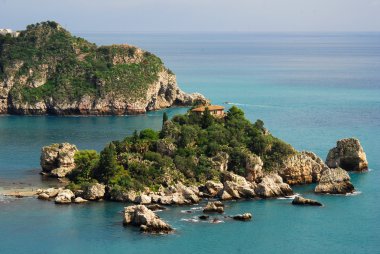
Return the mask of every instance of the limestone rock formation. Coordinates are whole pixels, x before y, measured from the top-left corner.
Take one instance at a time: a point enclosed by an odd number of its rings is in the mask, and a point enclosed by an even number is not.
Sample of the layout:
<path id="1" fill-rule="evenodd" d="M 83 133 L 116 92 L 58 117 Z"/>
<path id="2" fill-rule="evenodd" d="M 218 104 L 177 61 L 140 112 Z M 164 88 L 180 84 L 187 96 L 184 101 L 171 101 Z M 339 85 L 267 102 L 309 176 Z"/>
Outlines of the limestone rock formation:
<path id="1" fill-rule="evenodd" d="M 279 175 L 275 174 L 272 174 L 265 176 L 255 189 L 255 194 L 262 198 L 266 198 L 281 197 L 293 195 L 293 192 L 291 188 L 288 184 L 283 182 L 282 178 Z"/>
<path id="2" fill-rule="evenodd" d="M 212 202 L 208 202 L 206 206 L 204 207 L 203 212 L 206 213 L 223 213 L 224 211 L 224 204 L 222 202 L 218 201 L 210 201 Z"/>
<path id="3" fill-rule="evenodd" d="M 78 150 L 75 145 L 67 143 L 62 143 L 60 144 L 53 144 L 49 146 L 44 146 L 41 151 L 40 164 L 42 168 L 42 173 L 46 174 L 50 176 L 59 177 L 64 177 L 68 174 L 75 168 L 74 157 L 75 154 Z"/>
<path id="4" fill-rule="evenodd" d="M 228 153 L 224 152 L 219 152 L 219 153 L 214 156 L 215 157 L 210 158 L 212 164 L 214 168 L 214 169 L 218 170 L 222 172 L 227 171 L 228 167 L 229 156 Z"/>
<path id="5" fill-rule="evenodd" d="M 74 203 L 79 204 L 88 202 L 88 200 L 84 199 L 81 197 L 77 197 L 74 199 Z"/>
<path id="6" fill-rule="evenodd" d="M 256 181 L 257 183 L 264 175 L 262 168 L 263 170 L 263 162 L 260 157 L 252 153 L 249 153 L 246 157 L 246 166 L 245 164 L 246 178 L 247 180 L 252 182 Z"/>
<path id="7" fill-rule="evenodd" d="M 145 232 L 152 233 L 169 233 L 174 230 L 171 226 L 159 218 L 153 211 L 149 210 L 146 206 L 142 205 L 136 205 L 132 206 L 124 207 L 124 216 L 123 225 L 131 225 L 140 227 L 140 230 Z"/>
<path id="8" fill-rule="evenodd" d="M 64 189 L 66 190 L 61 190 L 58 194 L 55 199 L 55 203 L 60 204 L 68 204 L 72 202 L 72 201 L 75 197 L 74 193 L 70 190 L 68 189 Z"/>
<path id="9" fill-rule="evenodd" d="M 85 187 L 82 195 L 84 199 L 91 200 L 99 200 L 104 198 L 105 192 L 105 185 L 97 183 L 93 184 L 92 184 Z"/>
<path id="10" fill-rule="evenodd" d="M 295 205 L 304 205 L 317 206 L 321 206 L 323 205 L 319 202 L 311 199 L 307 199 L 300 196 L 297 196 L 293 199 L 292 204 Z"/>
<path id="11" fill-rule="evenodd" d="M 144 205 L 151 204 L 152 200 L 153 199 L 149 196 L 144 194 L 140 194 L 142 195 L 137 196 L 135 201 L 136 203 Z"/>
<path id="12" fill-rule="evenodd" d="M 218 195 L 221 200 L 237 199 L 244 198 L 251 198 L 255 197 L 255 193 L 254 189 L 256 185 L 253 183 L 248 182 L 244 177 L 238 175 L 231 172 L 225 172 L 223 177 L 224 179 L 223 185 L 223 189 L 219 191 Z"/>
<path id="13" fill-rule="evenodd" d="M 337 141 L 336 147 L 332 148 L 329 152 L 326 159 L 326 164 L 331 168 L 335 168 L 339 167 L 349 171 L 361 171 L 368 170 L 368 164 L 367 160 L 366 155 L 361 145 L 359 140 L 355 138 L 348 138 L 342 139 Z"/>
<path id="14" fill-rule="evenodd" d="M 311 152 L 303 151 L 292 156 L 285 161 L 283 166 L 278 172 L 285 182 L 291 185 L 298 184 L 307 184 L 319 181 L 320 177 L 322 171 L 328 168 L 322 160 L 318 156 Z"/>
<path id="15" fill-rule="evenodd" d="M 346 171 L 340 168 L 336 168 L 332 169 L 328 169 L 323 172 L 318 185 L 316 186 L 315 191 L 317 193 L 342 194 L 350 193 L 354 191 L 354 187 L 350 181 L 350 177 Z"/>
<path id="16" fill-rule="evenodd" d="M 223 183 L 217 182 L 215 182 L 210 180 L 205 183 L 205 188 L 204 188 L 208 195 L 212 196 L 210 197 L 215 197 L 218 193 L 219 192 L 223 189 Z"/>

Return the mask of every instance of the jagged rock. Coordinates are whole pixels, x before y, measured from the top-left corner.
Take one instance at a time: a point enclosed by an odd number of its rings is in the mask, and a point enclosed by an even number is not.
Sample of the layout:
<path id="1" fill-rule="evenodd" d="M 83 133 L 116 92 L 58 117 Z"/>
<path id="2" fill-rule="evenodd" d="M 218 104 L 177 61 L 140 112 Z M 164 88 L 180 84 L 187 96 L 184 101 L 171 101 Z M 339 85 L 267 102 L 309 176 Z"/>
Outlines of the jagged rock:
<path id="1" fill-rule="evenodd" d="M 131 206 L 125 207 L 124 212 L 124 216 L 123 225 L 130 225 L 139 226 L 141 231 L 152 233 L 170 233 L 174 229 L 168 224 L 162 220 L 152 211 L 143 205 L 135 205 Z"/>
<path id="2" fill-rule="evenodd" d="M 228 192 L 223 189 L 218 193 L 218 195 L 219 199 L 224 200 L 230 200 L 234 198 L 228 193 Z"/>
<path id="3" fill-rule="evenodd" d="M 74 199 L 74 203 L 78 204 L 83 203 L 85 203 L 89 201 L 85 199 L 84 199 L 81 197 L 77 197 Z"/>
<path id="4" fill-rule="evenodd" d="M 278 172 L 285 182 L 291 185 L 298 184 L 307 184 L 319 181 L 321 172 L 328 168 L 320 158 L 311 152 L 303 151 L 292 156 L 285 161 L 283 166 Z"/>
<path id="5" fill-rule="evenodd" d="M 346 139 L 342 139 L 337 141 L 337 146 L 331 149 L 328 154 L 326 160 L 326 164 L 331 168 L 335 168 L 339 167 L 346 170 L 351 171 L 361 171 L 368 170 L 368 164 L 367 160 L 366 155 L 361 145 L 359 140 L 355 138 L 348 138 Z"/>
<path id="6" fill-rule="evenodd" d="M 146 206 L 147 208 L 153 211 L 162 210 L 166 210 L 166 207 L 156 204 L 153 204 Z"/>
<path id="7" fill-rule="evenodd" d="M 260 157 L 252 153 L 248 153 L 246 157 L 245 166 L 246 179 L 251 182 L 259 181 L 264 175 L 262 170 L 263 166 L 263 162 Z"/>
<path id="8" fill-rule="evenodd" d="M 219 191 L 221 191 L 223 188 L 223 184 L 219 182 L 215 182 L 210 180 L 205 183 L 205 188 L 208 194 L 213 197 L 217 195 Z"/>
<path id="9" fill-rule="evenodd" d="M 248 221 L 252 219 L 252 214 L 250 213 L 246 213 L 242 214 L 234 215 L 232 218 L 236 220 L 243 221 Z"/>
<path id="10" fill-rule="evenodd" d="M 43 147 L 41 151 L 40 164 L 42 168 L 42 172 L 52 176 L 59 177 L 65 177 L 69 173 L 75 168 L 74 157 L 75 154 L 78 150 L 75 145 L 67 143 L 60 144 L 51 144 L 53 145 Z"/>
<path id="11" fill-rule="evenodd" d="M 271 174 L 264 177 L 260 183 L 259 183 L 255 189 L 255 194 L 262 198 L 268 198 L 279 197 L 288 196 L 293 194 L 293 192 L 291 188 L 288 184 L 284 183 L 282 179 L 279 175 L 275 174 Z"/>
<path id="12" fill-rule="evenodd" d="M 44 193 L 40 193 L 38 196 L 38 199 L 43 200 L 50 200 L 50 198 L 48 194 Z"/>
<path id="13" fill-rule="evenodd" d="M 201 215 L 197 217 L 201 220 L 208 220 L 209 218 L 209 216 L 207 215 Z"/>
<path id="14" fill-rule="evenodd" d="M 227 192 L 233 199 L 240 199 L 241 197 L 239 193 L 238 188 L 241 186 L 236 183 L 231 181 L 225 181 L 223 185 L 223 192 Z"/>
<path id="15" fill-rule="evenodd" d="M 198 189 L 195 187 L 187 187 L 181 183 L 180 182 L 175 185 L 176 190 L 182 195 L 187 202 L 194 203 L 198 203 L 200 199 L 198 195 L 199 193 Z"/>
<path id="16" fill-rule="evenodd" d="M 350 181 L 350 177 L 346 171 L 340 168 L 335 168 L 333 169 L 328 169 L 323 172 L 318 185 L 316 186 L 315 191 L 317 193 L 342 194 L 351 193 L 354 191 L 354 187 Z"/>
<path id="17" fill-rule="evenodd" d="M 135 201 L 136 203 L 145 205 L 147 204 L 151 204 L 152 200 L 153 199 L 149 196 L 144 194 L 142 194 L 138 196 L 137 197 Z"/>
<path id="18" fill-rule="evenodd" d="M 228 153 L 224 152 L 219 152 L 219 153 L 214 156 L 215 157 L 210 158 L 212 164 L 214 169 L 218 170 L 222 172 L 227 171 L 228 167 L 229 156 Z"/>
<path id="19" fill-rule="evenodd" d="M 224 211 L 224 204 L 222 202 L 218 201 L 211 201 L 213 202 L 208 202 L 206 206 L 204 207 L 203 212 L 206 213 L 215 213 L 213 212 L 219 213 L 223 213 Z"/>
<path id="20" fill-rule="evenodd" d="M 304 205 L 317 206 L 321 206 L 323 205 L 319 202 L 311 199 L 307 199 L 300 196 L 297 196 L 293 199 L 292 204 L 295 205 Z"/>
<path id="21" fill-rule="evenodd" d="M 226 172 L 223 177 L 224 178 L 223 189 L 219 191 L 218 195 L 220 199 L 224 200 L 233 199 L 247 198 L 251 198 L 255 197 L 255 192 L 252 187 L 252 184 L 248 182 L 247 181 L 244 177 L 237 175 L 231 172 Z"/>
<path id="22" fill-rule="evenodd" d="M 84 199 L 91 200 L 96 200 L 103 199 L 105 194 L 105 185 L 97 183 L 86 186 L 84 189 L 83 196 Z"/>
<path id="23" fill-rule="evenodd" d="M 67 204 L 71 203 L 73 198 L 75 197 L 74 193 L 70 190 L 68 189 L 64 189 L 66 190 L 61 190 L 58 194 L 55 199 L 55 203 L 60 204 Z"/>

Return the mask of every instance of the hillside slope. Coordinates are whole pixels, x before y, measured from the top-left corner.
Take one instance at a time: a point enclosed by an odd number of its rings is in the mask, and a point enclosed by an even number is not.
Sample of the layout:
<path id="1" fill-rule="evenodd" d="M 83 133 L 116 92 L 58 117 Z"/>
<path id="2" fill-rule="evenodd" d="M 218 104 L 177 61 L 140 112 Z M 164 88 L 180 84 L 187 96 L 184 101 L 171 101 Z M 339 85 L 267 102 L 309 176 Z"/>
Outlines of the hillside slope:
<path id="1" fill-rule="evenodd" d="M 0 35 L 0 114 L 46 114 L 69 115 L 73 114 L 96 115 L 110 115 L 133 114 L 174 106 L 188 106 L 197 102 L 206 103 L 205 98 L 199 94 L 187 94 L 180 90 L 177 84 L 175 75 L 165 67 L 160 58 L 148 52 L 133 46 L 125 45 L 98 46 L 83 39 L 73 36 L 61 26 L 55 22 L 49 21 L 30 25 L 16 37 L 9 35 Z"/>

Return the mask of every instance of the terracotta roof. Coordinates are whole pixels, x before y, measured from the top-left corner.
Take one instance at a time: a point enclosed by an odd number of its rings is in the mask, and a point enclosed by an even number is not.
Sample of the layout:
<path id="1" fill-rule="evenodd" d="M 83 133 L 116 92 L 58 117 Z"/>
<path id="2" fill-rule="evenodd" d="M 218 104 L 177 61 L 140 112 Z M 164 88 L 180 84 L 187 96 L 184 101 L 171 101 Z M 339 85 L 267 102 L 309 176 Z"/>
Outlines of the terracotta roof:
<path id="1" fill-rule="evenodd" d="M 207 106 L 204 106 L 192 109 L 192 112 L 201 112 L 205 111 L 205 110 L 207 107 L 209 111 L 218 110 L 224 110 L 224 107 L 223 106 L 215 105 L 211 105 Z"/>

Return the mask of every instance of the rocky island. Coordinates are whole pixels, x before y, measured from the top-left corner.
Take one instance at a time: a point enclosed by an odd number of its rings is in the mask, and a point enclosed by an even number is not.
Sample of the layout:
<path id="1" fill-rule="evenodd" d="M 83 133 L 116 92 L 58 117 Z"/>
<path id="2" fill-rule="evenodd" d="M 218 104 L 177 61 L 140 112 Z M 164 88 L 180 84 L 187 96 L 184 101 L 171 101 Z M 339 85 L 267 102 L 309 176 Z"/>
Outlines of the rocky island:
<path id="1" fill-rule="evenodd" d="M 48 114 L 61 115 L 113 115 L 136 114 L 173 106 L 190 106 L 198 102 L 205 103 L 206 99 L 201 94 L 187 94 L 180 90 L 177 84 L 175 75 L 164 65 L 160 58 L 151 53 L 130 45 L 98 46 L 81 38 L 72 35 L 56 22 L 49 21 L 27 26 L 26 30 L 17 32 L 17 37 L 12 33 L 0 33 L 0 114 L 11 114 L 34 115 Z"/>
<path id="2" fill-rule="evenodd" d="M 164 113 L 162 131 L 145 129 L 119 141 L 112 141 L 99 153 L 92 150 L 78 150 L 72 143 L 55 144 L 42 148 L 41 159 L 42 173 L 54 177 L 67 178 L 71 181 L 65 188 L 59 189 L 53 188 L 38 191 L 39 199 L 54 200 L 57 204 L 80 203 L 90 200 L 108 200 L 135 203 L 136 205 L 126 207 L 124 213 L 124 225 L 138 225 L 143 232 L 168 233 L 174 229 L 152 211 L 168 205 L 185 205 L 196 204 L 204 200 L 220 200 L 208 202 L 203 209 L 204 215 L 198 217 L 202 220 L 209 220 L 209 213 L 224 214 L 225 210 L 222 201 L 244 199 L 264 199 L 280 197 L 288 197 L 294 194 L 292 189 L 293 185 L 316 183 L 315 192 L 323 194 L 343 194 L 352 193 L 355 189 L 346 170 L 358 169 L 363 170 L 362 165 L 368 165 L 364 151 L 357 139 L 351 138 L 338 141 L 339 154 L 334 147 L 330 152 L 327 161 L 333 152 L 335 160 L 340 161 L 350 157 L 350 163 L 342 163 L 333 167 L 327 165 L 321 158 L 309 151 L 298 151 L 288 144 L 270 134 L 260 119 L 253 123 L 246 119 L 242 110 L 233 105 L 223 117 L 215 117 L 206 109 L 201 115 L 191 111 L 184 115 L 178 115 L 169 120 Z M 317 201 L 298 197 L 293 200 L 294 205 L 323 206 Z M 246 213 L 225 216 L 236 220 L 247 221 L 252 218 L 252 214 Z"/>

